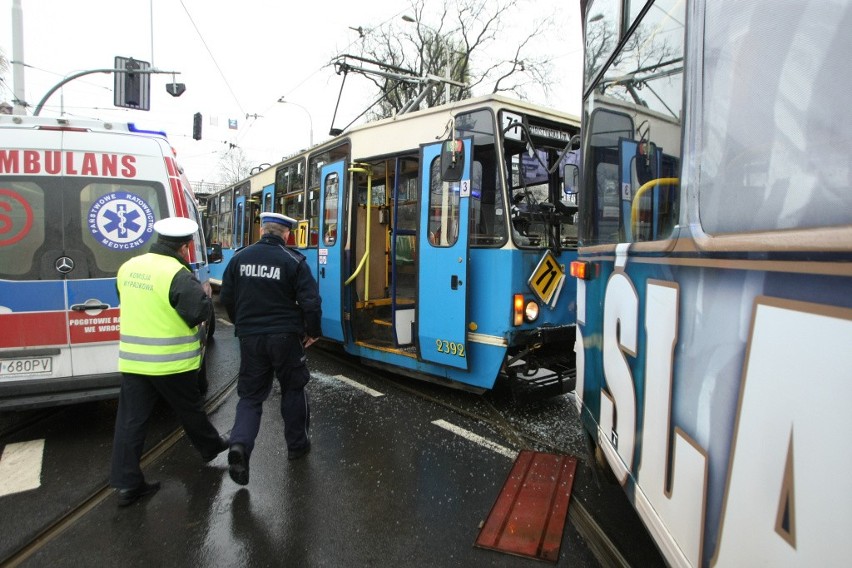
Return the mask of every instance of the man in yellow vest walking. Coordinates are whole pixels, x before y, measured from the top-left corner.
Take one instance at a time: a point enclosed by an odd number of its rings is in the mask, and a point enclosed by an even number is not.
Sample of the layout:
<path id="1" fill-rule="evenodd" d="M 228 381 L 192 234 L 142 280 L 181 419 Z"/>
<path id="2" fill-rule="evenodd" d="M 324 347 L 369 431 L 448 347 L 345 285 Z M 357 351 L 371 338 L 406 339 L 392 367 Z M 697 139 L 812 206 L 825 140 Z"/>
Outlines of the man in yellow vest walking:
<path id="1" fill-rule="evenodd" d="M 200 453 L 205 462 L 211 461 L 229 446 L 227 439 L 221 437 L 206 415 L 197 380 L 202 351 L 198 325 L 209 318 L 212 312 L 212 301 L 191 271 L 187 259 L 198 224 L 188 218 L 170 217 L 153 224 L 159 238 L 148 253 L 132 258 L 120 267 L 117 276 L 117 287 L 121 302 L 120 319 L 119 368 L 122 378 L 115 429 L 110 482 L 119 492 L 118 506 L 126 506 L 159 490 L 159 482 L 147 483 L 140 467 L 148 420 L 159 397 L 163 398 L 175 412 L 191 442 Z"/>

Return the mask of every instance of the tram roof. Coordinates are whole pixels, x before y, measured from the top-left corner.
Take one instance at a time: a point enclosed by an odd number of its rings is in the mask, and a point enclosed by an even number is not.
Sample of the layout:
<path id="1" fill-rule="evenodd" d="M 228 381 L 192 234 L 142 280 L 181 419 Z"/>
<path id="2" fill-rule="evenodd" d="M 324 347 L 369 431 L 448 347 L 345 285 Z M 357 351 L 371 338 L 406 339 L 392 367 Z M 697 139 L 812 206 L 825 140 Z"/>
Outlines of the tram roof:
<path id="1" fill-rule="evenodd" d="M 313 154 L 335 147 L 345 140 L 358 140 L 357 159 L 395 153 L 406 148 L 418 148 L 420 144 L 437 140 L 446 134 L 446 120 L 461 112 L 482 108 L 495 110 L 504 109 L 535 115 L 543 119 L 566 123 L 579 129 L 581 121 L 578 116 L 552 108 L 494 93 L 392 116 L 357 125 L 329 139 L 297 152 L 229 187 L 237 187 L 249 180 L 254 191 L 275 182 L 275 171 L 282 165 L 292 162 L 309 154 Z M 386 136 L 369 140 L 364 135 L 375 129 L 387 130 Z M 429 128 L 437 129 L 431 136 L 424 136 L 424 131 Z M 416 127 L 423 124 L 423 130 Z"/>

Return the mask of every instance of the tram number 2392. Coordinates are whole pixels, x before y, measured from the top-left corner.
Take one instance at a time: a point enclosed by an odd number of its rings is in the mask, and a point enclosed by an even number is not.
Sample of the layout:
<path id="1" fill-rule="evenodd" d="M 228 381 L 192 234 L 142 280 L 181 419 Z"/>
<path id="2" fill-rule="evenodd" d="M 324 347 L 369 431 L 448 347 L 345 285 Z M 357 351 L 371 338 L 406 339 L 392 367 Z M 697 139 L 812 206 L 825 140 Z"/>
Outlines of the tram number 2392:
<path id="1" fill-rule="evenodd" d="M 461 357 L 465 357 L 465 348 L 464 344 L 460 343 L 451 342 L 444 340 L 437 339 L 436 342 L 437 351 L 439 352 Z"/>

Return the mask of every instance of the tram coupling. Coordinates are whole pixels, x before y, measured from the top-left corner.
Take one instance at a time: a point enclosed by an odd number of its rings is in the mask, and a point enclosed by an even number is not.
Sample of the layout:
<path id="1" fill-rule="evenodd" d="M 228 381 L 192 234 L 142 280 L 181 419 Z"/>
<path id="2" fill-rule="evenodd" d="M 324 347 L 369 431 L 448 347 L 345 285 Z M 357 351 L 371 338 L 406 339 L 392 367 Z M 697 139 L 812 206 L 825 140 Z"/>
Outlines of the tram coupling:
<path id="1" fill-rule="evenodd" d="M 573 391 L 576 385 L 576 360 L 573 348 L 575 333 L 575 326 L 558 326 L 519 331 L 511 335 L 509 344 L 516 347 L 511 349 L 500 373 L 500 380 L 507 384 L 514 399 L 526 401 L 543 399 L 561 395 Z"/>

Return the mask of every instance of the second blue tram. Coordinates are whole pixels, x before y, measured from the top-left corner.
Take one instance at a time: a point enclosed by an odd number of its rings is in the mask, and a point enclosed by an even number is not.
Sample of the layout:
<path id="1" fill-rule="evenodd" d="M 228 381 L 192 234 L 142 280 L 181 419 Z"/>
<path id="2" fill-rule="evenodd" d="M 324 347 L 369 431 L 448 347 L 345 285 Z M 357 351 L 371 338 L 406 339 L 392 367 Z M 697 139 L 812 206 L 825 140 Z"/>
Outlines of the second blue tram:
<path id="1" fill-rule="evenodd" d="M 551 395 L 572 391 L 574 384 L 574 354 L 563 346 L 574 344 L 576 283 L 565 276 L 565 269 L 576 256 L 576 156 L 570 144 L 579 131 L 579 118 L 494 94 L 368 123 L 309 149 L 220 192 L 208 203 L 208 231 L 210 240 L 222 247 L 226 262 L 233 250 L 258 239 L 260 211 L 278 211 L 301 221 L 291 244 L 304 252 L 319 284 L 323 305 L 323 336 L 368 363 L 406 375 L 479 392 L 492 389 L 499 376 L 505 378 L 515 394 Z"/>

